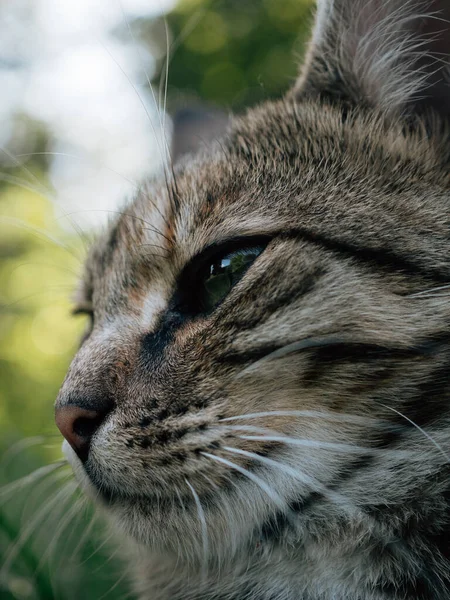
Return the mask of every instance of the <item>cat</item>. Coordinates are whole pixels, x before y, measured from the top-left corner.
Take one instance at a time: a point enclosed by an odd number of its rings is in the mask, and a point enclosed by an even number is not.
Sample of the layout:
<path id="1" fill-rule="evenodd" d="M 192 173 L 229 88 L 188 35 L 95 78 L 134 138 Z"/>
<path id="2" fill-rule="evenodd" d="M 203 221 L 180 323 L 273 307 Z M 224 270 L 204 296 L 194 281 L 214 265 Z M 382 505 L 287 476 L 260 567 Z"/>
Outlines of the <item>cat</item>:
<path id="1" fill-rule="evenodd" d="M 93 497 L 112 523 L 138 598 L 149 600 L 444 600 L 450 599 L 450 172 L 450 3 L 446 0 L 319 0 L 311 43 L 297 82 L 281 101 L 268 102 L 232 119 L 224 135 L 170 165 L 161 181 L 150 181 L 94 244 L 87 259 L 76 310 L 90 315 L 91 325 L 71 365 L 56 402 L 56 423 L 65 437 L 64 450 L 81 486 Z"/>

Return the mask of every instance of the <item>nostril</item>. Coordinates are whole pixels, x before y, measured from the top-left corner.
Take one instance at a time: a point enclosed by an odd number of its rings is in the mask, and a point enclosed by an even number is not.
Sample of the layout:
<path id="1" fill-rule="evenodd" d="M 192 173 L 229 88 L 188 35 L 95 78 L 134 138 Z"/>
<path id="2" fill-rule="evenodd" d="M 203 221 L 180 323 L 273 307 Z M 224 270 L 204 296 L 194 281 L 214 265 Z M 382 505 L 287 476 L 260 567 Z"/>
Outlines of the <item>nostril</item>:
<path id="1" fill-rule="evenodd" d="M 86 461 L 88 457 L 90 448 L 91 440 L 97 430 L 107 415 L 108 411 L 89 410 L 75 405 L 65 405 L 56 407 L 55 414 L 55 420 L 57 425 L 65 439 L 66 439 L 82 461 Z"/>
<path id="2" fill-rule="evenodd" d="M 80 417 L 76 419 L 73 423 L 72 427 L 75 434 L 83 438 L 91 438 L 100 425 L 103 420 L 103 414 L 98 416 L 90 417 Z"/>

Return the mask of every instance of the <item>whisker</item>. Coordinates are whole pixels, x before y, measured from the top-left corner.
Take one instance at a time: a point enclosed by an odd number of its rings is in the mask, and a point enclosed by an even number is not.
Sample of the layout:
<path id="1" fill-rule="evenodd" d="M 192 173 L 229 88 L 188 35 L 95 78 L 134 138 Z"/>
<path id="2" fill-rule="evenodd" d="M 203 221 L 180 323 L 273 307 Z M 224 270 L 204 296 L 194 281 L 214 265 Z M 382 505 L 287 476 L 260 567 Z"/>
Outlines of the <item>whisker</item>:
<path id="1" fill-rule="evenodd" d="M 161 148 L 159 144 L 158 137 L 154 126 L 153 121 L 142 97 L 137 88 L 131 79 L 119 63 L 101 40 L 98 40 L 98 42 L 104 49 L 128 81 L 140 102 L 146 114 L 154 135 L 158 148 L 162 162 L 164 174 L 166 178 L 167 157 L 163 153 Z M 169 225 L 166 219 L 159 210 L 155 203 L 153 203 L 154 206 L 168 226 Z M 166 186 L 169 190 L 166 179 Z"/>
<path id="2" fill-rule="evenodd" d="M 387 421 L 383 421 L 372 417 L 368 417 L 344 413 L 337 413 L 321 411 L 305 410 L 295 410 L 291 411 L 283 410 L 278 410 L 274 411 L 267 411 L 254 413 L 250 413 L 219 419 L 219 422 L 225 422 L 246 419 L 273 417 L 286 417 L 284 416 L 303 418 L 318 418 L 326 420 L 365 425 L 371 424 L 369 425 L 392 426 Z"/>
<path id="3" fill-rule="evenodd" d="M 80 508 L 85 502 L 85 498 L 79 498 L 69 509 L 66 513 L 66 510 L 69 502 L 64 503 L 64 509 L 61 509 L 60 514 L 64 511 L 64 519 L 60 521 L 48 546 L 42 554 L 36 570 L 39 571 L 43 568 L 48 559 L 57 547 L 61 537 L 71 523 L 73 523 L 75 517 L 80 514 Z M 70 497 L 70 502 L 73 500 Z M 58 519 L 59 521 L 59 514 Z"/>
<path id="4" fill-rule="evenodd" d="M 22 220 L 18 219 L 14 217 L 9 217 L 5 215 L 0 215 L 0 221 L 5 223 L 16 227 L 20 227 L 28 231 L 38 237 L 44 238 L 46 240 L 51 242 L 57 246 L 65 250 L 71 254 L 76 260 L 80 262 L 81 260 L 80 258 L 71 247 L 62 242 L 44 230 L 29 224 Z"/>
<path id="5" fill-rule="evenodd" d="M 33 484 L 32 493 L 29 493 L 25 498 L 25 502 L 21 511 L 19 523 L 20 530 L 26 527 L 31 515 L 35 514 L 36 510 L 47 502 L 49 497 L 49 492 L 53 493 L 56 486 L 64 485 L 64 481 L 71 479 L 71 473 L 69 465 L 67 465 L 67 469 L 52 473 L 48 476 L 40 480 Z"/>
<path id="6" fill-rule="evenodd" d="M 41 188 L 44 190 L 46 189 L 45 187 L 35 174 L 27 167 L 19 161 L 17 156 L 15 156 L 11 153 L 5 148 L 1 146 L 0 151 L 13 161 L 14 165 L 20 169 L 25 173 L 30 176 L 33 181 Z"/>
<path id="7" fill-rule="evenodd" d="M 73 158 L 79 160 L 88 162 L 87 158 L 80 155 L 62 152 L 46 151 L 41 152 L 23 153 L 15 155 L 18 158 L 24 157 L 43 156 L 60 156 L 69 158 Z M 136 188 L 140 187 L 137 182 L 127 177 L 121 173 L 104 164 L 100 162 L 99 164 L 101 168 L 111 172 L 117 175 L 132 185 Z"/>
<path id="8" fill-rule="evenodd" d="M 267 482 L 246 469 L 224 458 L 213 455 L 207 452 L 201 452 L 201 454 L 234 470 L 240 473 L 257 485 L 271 500 L 276 506 L 284 512 L 286 512 L 287 507 L 285 502 L 280 495 L 267 484 Z"/>
<path id="9" fill-rule="evenodd" d="M 445 292 L 439 293 L 434 293 L 434 294 L 430 292 L 425 295 L 422 296 L 422 299 L 427 299 L 442 298 L 446 298 L 447 300 L 448 295 L 443 293 Z M 450 292 L 450 290 L 446 292 Z"/>
<path id="10" fill-rule="evenodd" d="M 206 520 L 203 508 L 199 497 L 197 493 L 193 487 L 186 478 L 185 481 L 191 492 L 195 502 L 200 526 L 202 541 L 202 558 L 201 577 L 203 581 L 206 581 L 207 575 L 208 566 L 209 550 L 208 535 L 207 526 Z"/>
<path id="11" fill-rule="evenodd" d="M 59 206 L 59 208 L 65 216 L 67 213 L 59 204 L 56 192 L 51 190 L 41 183 L 31 170 L 26 167 L 19 162 L 17 157 L 13 156 L 12 154 L 8 154 L 22 170 L 31 175 L 36 184 L 34 185 L 27 180 L 16 176 L 4 173 L 0 173 L 0 180 L 7 182 L 32 192 L 50 201 Z M 84 246 L 84 233 L 78 225 L 71 219 L 69 219 L 70 224 L 79 237 Z"/>
<path id="12" fill-rule="evenodd" d="M 0 497 L 16 492 L 20 488 L 34 483 L 38 480 L 44 478 L 51 473 L 68 465 L 64 459 L 48 465 L 46 465 L 37 469 L 31 473 L 19 479 L 0 487 Z"/>
<path id="13" fill-rule="evenodd" d="M 139 44 L 137 43 L 130 24 L 122 4 L 120 0 L 118 0 L 119 5 L 131 39 L 135 45 L 152 97 L 155 108 L 157 113 L 163 139 L 165 154 L 163 152 L 157 135 L 153 126 L 152 128 L 161 158 L 162 157 L 164 178 L 167 191 L 170 199 L 172 195 L 167 175 L 169 169 L 168 164 L 169 162 L 175 186 L 176 182 L 173 170 L 173 162 L 171 156 L 171 152 L 166 133 L 166 104 L 164 104 L 164 112 L 161 118 L 161 99 L 157 102 L 153 86 L 144 64 L 139 48 Z M 164 221 L 170 231 L 171 225 L 164 214 L 160 211 L 156 203 L 149 199 L 152 204 Z"/>
<path id="14" fill-rule="evenodd" d="M 52 586 L 52 583 L 48 581 L 46 577 L 41 577 L 40 573 L 35 573 L 35 563 L 36 563 L 34 555 L 28 547 L 24 546 L 21 550 L 19 554 L 21 560 L 30 574 L 34 574 L 33 581 L 35 589 L 39 591 L 39 597 L 48 599 L 49 600 L 54 598 Z M 0 510 L 0 530 L 3 536 L 12 541 L 16 538 L 15 528 L 8 520 L 5 515 Z"/>
<path id="15" fill-rule="evenodd" d="M 167 255 L 158 254 L 154 253 L 146 253 L 142 255 L 146 258 L 150 258 L 167 259 Z"/>
<path id="16" fill-rule="evenodd" d="M 63 267 L 65 266 L 49 263 L 23 262 L 25 263 L 21 263 L 10 270 L 10 274 L 25 266 L 32 266 L 45 267 L 54 268 L 69 273 L 78 279 L 79 277 L 79 273 L 77 273 L 73 270 L 68 267 Z"/>
<path id="17" fill-rule="evenodd" d="M 411 294 L 409 294 L 405 297 L 412 298 L 423 296 L 432 293 L 444 290 L 446 290 L 450 289 L 450 283 L 449 285 L 445 285 L 432 288 Z"/>
<path id="18" fill-rule="evenodd" d="M 251 364 L 238 373 L 234 378 L 236 380 L 256 370 L 265 363 L 290 354 L 314 348 L 324 347 L 337 344 L 341 345 L 343 342 L 343 338 L 332 334 L 327 336 L 320 336 L 312 338 L 305 338 L 285 345 L 269 353 Z"/>
<path id="19" fill-rule="evenodd" d="M 436 442 L 430 434 L 429 434 L 421 427 L 411 419 L 396 409 L 382 404 L 380 405 L 385 408 L 395 413 L 404 419 L 412 425 L 426 437 L 445 458 L 447 462 L 450 462 L 450 455 L 445 452 L 441 445 Z"/>
<path id="20" fill-rule="evenodd" d="M 2 172 L 0 175 L 0 181 L 3 181 L 7 183 L 10 183 L 25 190 L 30 191 L 42 197 L 47 200 L 53 200 L 53 194 L 51 193 L 41 185 L 37 186 L 32 183 L 26 179 L 17 176 Z"/>
<path id="21" fill-rule="evenodd" d="M 114 532 L 111 533 L 111 534 L 104 539 L 103 540 L 88 556 L 88 557 L 84 559 L 80 564 L 79 562 L 79 567 L 89 562 L 97 553 L 109 543 L 114 536 Z"/>
<path id="22" fill-rule="evenodd" d="M 164 248 L 164 247 L 157 244 L 147 243 L 137 246 L 140 248 L 147 247 L 152 247 L 160 249 L 167 253 L 167 248 Z"/>
<path id="23" fill-rule="evenodd" d="M 115 64 L 119 69 L 130 85 L 135 93 L 146 115 L 151 126 L 156 140 L 156 132 L 154 128 L 153 121 L 146 105 L 142 97 L 137 88 L 129 76 L 117 60 L 116 60 L 111 52 L 103 42 L 99 38 L 97 43 L 99 43 Z"/>
<path id="24" fill-rule="evenodd" d="M 294 438 L 282 435 L 261 435 L 239 435 L 239 439 L 283 443 L 288 445 L 340 452 L 348 454 L 369 455 L 394 455 L 399 458 L 402 457 L 411 457 L 411 451 L 394 450 L 381 448 L 370 448 L 354 445 L 335 442 L 329 442 L 300 438 Z M 259 429 L 248 427 L 247 430 L 252 431 L 256 431 Z M 264 433 L 265 428 L 258 428 Z M 238 425 L 235 429 L 239 429 Z"/>
<path id="25" fill-rule="evenodd" d="M 168 26 L 167 19 L 164 19 L 165 34 L 166 40 L 166 49 L 165 72 L 164 92 L 163 111 L 163 124 L 165 129 L 166 115 L 166 111 L 167 97 L 168 87 L 169 65 L 169 58 L 170 54 L 169 41 L 169 30 Z"/>
<path id="26" fill-rule="evenodd" d="M 71 216 L 77 214 L 88 212 L 101 212 L 115 214 L 134 219 L 145 224 L 148 230 L 159 235 L 168 241 L 171 246 L 172 240 L 150 223 L 141 217 L 120 211 L 109 209 L 83 209 L 85 210 L 74 211 L 64 216 Z"/>
<path id="27" fill-rule="evenodd" d="M 73 286 L 65 284 L 56 284 L 51 286 L 47 286 L 46 288 L 25 296 L 23 296 L 7 304 L 0 305 L 0 310 L 5 310 L 10 308 L 24 301 L 39 295 L 42 294 L 46 294 L 57 291 L 61 291 L 61 297 L 66 298 L 66 292 L 73 290 Z"/>
<path id="28" fill-rule="evenodd" d="M 96 523 L 97 517 L 96 513 L 92 511 L 91 517 L 87 526 L 84 531 L 83 535 L 81 536 L 79 541 L 75 547 L 72 552 L 72 558 L 77 556 L 80 552 L 87 541 Z M 87 506 L 87 502 L 84 502 L 85 506 Z"/>
<path id="29" fill-rule="evenodd" d="M 157 112 L 161 128 L 162 128 L 161 111 L 160 104 L 156 100 L 154 89 L 147 71 L 145 68 L 144 61 L 141 54 L 139 45 L 132 30 L 131 24 L 128 19 L 121 0 L 117 0 L 120 7 L 124 21 L 126 25 L 130 38 L 134 44 L 138 54 L 140 61 L 142 69 L 146 78 L 147 83 L 152 95 L 153 100 L 155 109 Z"/>
<path id="30" fill-rule="evenodd" d="M 172 43 L 170 49 L 170 56 L 169 65 L 176 52 L 179 47 L 184 41 L 194 30 L 200 22 L 207 12 L 208 9 L 204 7 L 199 7 L 199 9 L 190 17 L 185 25 L 177 37 Z"/>
<path id="31" fill-rule="evenodd" d="M 113 551 L 108 553 L 108 555 L 104 561 L 93 570 L 91 572 L 92 574 L 100 572 L 104 567 L 113 561 L 116 556 L 118 555 L 121 550 L 120 546 Z"/>
<path id="32" fill-rule="evenodd" d="M 315 491 L 318 491 L 328 498 L 334 503 L 344 508 L 353 514 L 356 511 L 354 507 L 350 508 L 348 500 L 341 495 L 329 489 L 318 481 L 304 473 L 300 472 L 286 464 L 257 454 L 255 453 L 232 447 L 224 446 L 223 449 L 231 453 L 247 457 L 260 462 L 265 465 L 273 467 L 278 470 L 282 470 L 286 474 L 309 486 Z"/>
<path id="33" fill-rule="evenodd" d="M 265 427 L 261 427 L 249 425 L 226 425 L 219 428 L 230 431 L 247 431 L 252 433 L 261 435 L 250 436 L 238 435 L 239 438 L 244 439 L 262 441 L 262 440 L 280 442 L 284 442 L 287 444 L 310 447 L 337 450 L 344 452 L 370 454 L 375 452 L 379 452 L 379 450 L 372 449 L 354 445 L 344 444 L 337 442 L 325 442 L 304 438 L 292 438 L 278 431 Z M 397 454 L 402 451 L 397 451 L 385 450 L 389 453 L 395 452 Z"/>
<path id="34" fill-rule="evenodd" d="M 46 442 L 46 438 L 43 436 L 35 436 L 21 439 L 16 442 L 9 447 L 4 453 L 0 463 L 2 468 L 6 470 L 8 466 L 15 457 L 29 448 L 42 444 Z"/>
<path id="35" fill-rule="evenodd" d="M 127 575 L 128 575 L 126 571 L 125 571 L 112 586 L 108 589 L 106 593 L 101 596 L 98 600 L 103 600 L 109 596 L 123 581 Z"/>
<path id="36" fill-rule="evenodd" d="M 4 560 L 3 566 L 0 570 L 0 579 L 5 577 L 9 571 L 12 564 L 20 553 L 22 548 L 40 525 L 46 520 L 51 513 L 54 506 L 56 505 L 64 498 L 64 506 L 66 506 L 69 501 L 71 496 L 76 489 L 76 485 L 73 481 L 69 481 L 62 489 L 57 492 L 52 500 L 37 512 L 35 517 L 23 531 L 8 553 Z"/>

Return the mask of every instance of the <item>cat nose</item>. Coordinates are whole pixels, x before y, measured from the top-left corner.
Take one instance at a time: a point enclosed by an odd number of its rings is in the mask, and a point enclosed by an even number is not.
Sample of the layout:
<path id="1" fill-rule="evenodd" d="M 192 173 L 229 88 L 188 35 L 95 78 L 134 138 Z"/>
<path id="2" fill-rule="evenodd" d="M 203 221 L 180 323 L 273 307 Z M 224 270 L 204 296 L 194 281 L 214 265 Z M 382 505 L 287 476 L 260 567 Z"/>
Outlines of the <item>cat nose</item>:
<path id="1" fill-rule="evenodd" d="M 64 437 L 71 446 L 81 460 L 85 462 L 88 458 L 91 441 L 93 436 L 105 418 L 109 411 L 107 410 L 92 410 L 71 404 L 67 405 L 57 406 L 55 410 L 55 418 L 56 424 Z"/>

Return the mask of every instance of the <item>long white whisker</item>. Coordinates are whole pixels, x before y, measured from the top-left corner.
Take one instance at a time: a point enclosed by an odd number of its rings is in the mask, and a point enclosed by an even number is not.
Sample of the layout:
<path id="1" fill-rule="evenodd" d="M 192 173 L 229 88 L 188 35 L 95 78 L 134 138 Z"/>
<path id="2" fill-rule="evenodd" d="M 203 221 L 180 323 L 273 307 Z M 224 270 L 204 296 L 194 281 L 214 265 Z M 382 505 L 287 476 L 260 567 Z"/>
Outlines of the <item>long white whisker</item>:
<path id="1" fill-rule="evenodd" d="M 294 438 L 282 435 L 238 435 L 240 439 L 257 441 L 276 442 L 283 443 L 288 445 L 311 448 L 350 454 L 365 455 L 394 455 L 397 457 L 411 457 L 411 451 L 406 451 L 375 448 L 368 448 L 355 445 L 333 442 L 329 442 L 300 438 Z M 249 430 L 253 431 L 257 428 Z"/>
<path id="2" fill-rule="evenodd" d="M 157 144 L 163 166 L 167 167 L 167 156 L 165 156 L 159 143 L 159 139 L 153 123 L 153 119 L 152 119 L 147 107 L 138 89 L 129 76 L 102 41 L 98 39 L 98 42 L 103 48 L 107 53 L 119 69 L 127 80 L 132 88 L 144 110 L 147 117 Z"/>
<path id="3" fill-rule="evenodd" d="M 64 510 L 60 511 L 60 515 L 63 511 L 65 514 L 63 520 L 58 522 L 58 524 L 51 541 L 41 557 L 36 570 L 38 571 L 43 568 L 47 560 L 58 546 L 59 541 L 69 525 L 73 522 L 76 515 L 79 515 L 81 506 L 85 503 L 85 498 L 80 498 L 71 506 L 67 512 L 65 512 L 72 499 L 70 497 L 70 502 L 68 501 L 64 506 Z"/>
<path id="4" fill-rule="evenodd" d="M 166 49 L 165 72 L 164 92 L 163 111 L 163 124 L 165 130 L 166 114 L 167 95 L 168 89 L 169 62 L 170 58 L 169 35 L 168 23 L 166 19 L 164 19 L 165 32 L 166 42 Z"/>
<path id="5" fill-rule="evenodd" d="M 16 155 L 17 158 L 25 157 L 42 156 L 58 156 L 72 158 L 82 161 L 87 161 L 88 159 L 80 155 L 70 153 L 51 151 L 43 151 L 39 152 L 21 153 Z M 101 168 L 113 173 L 120 177 L 135 187 L 140 188 L 137 182 L 127 177 L 121 173 L 104 164 L 105 163 L 98 162 Z"/>
<path id="6" fill-rule="evenodd" d="M 78 279 L 79 273 L 75 272 L 74 270 L 64 266 L 50 263 L 39 263 L 29 261 L 31 262 L 27 262 L 21 263 L 13 268 L 10 272 L 12 273 L 21 268 L 25 266 L 33 266 L 53 268 L 62 271 L 69 273 Z"/>
<path id="7" fill-rule="evenodd" d="M 28 174 L 38 187 L 36 189 L 37 193 L 46 197 L 52 198 L 56 205 L 57 196 L 55 192 L 53 192 L 43 184 L 33 172 L 19 161 L 17 156 L 15 156 L 5 149 L 1 148 L 2 152 L 6 154 L 15 164 L 18 167 L 27 174 Z M 84 243 L 84 239 L 82 230 L 79 227 L 73 220 L 69 219 L 69 221 L 73 228 L 80 238 L 81 242 Z M 65 213 L 64 209 L 62 213 Z"/>
<path id="8" fill-rule="evenodd" d="M 83 209 L 85 210 L 73 211 L 64 216 L 70 216 L 76 214 L 90 212 L 101 212 L 120 215 L 134 219 L 146 225 L 150 231 L 164 238 L 171 244 L 173 242 L 166 235 L 159 230 L 153 225 L 142 218 L 132 214 L 110 209 Z"/>
<path id="9" fill-rule="evenodd" d="M 205 452 L 201 452 L 201 454 L 213 460 L 229 467 L 235 470 L 243 475 L 257 485 L 262 490 L 263 490 L 275 505 L 285 513 L 288 508 L 283 498 L 262 479 L 246 469 L 224 458 Z"/>
<path id="10" fill-rule="evenodd" d="M 3 469 L 6 469 L 13 459 L 22 452 L 23 452 L 27 449 L 37 445 L 43 444 L 47 439 L 43 436 L 35 436 L 31 437 L 25 438 L 19 440 L 10 446 L 5 452 L 0 463 Z M 19 267 L 15 267 L 12 271 L 13 271 Z"/>
<path id="11" fill-rule="evenodd" d="M 31 473 L 19 479 L 1 487 L 0 488 L 0 497 L 8 495 L 15 492 L 22 487 L 34 483 L 38 480 L 44 478 L 49 474 L 67 465 L 65 459 L 48 465 L 46 465 L 37 469 Z"/>
<path id="12" fill-rule="evenodd" d="M 47 294 L 50 292 L 60 291 L 61 293 L 64 292 L 69 292 L 73 291 L 73 286 L 65 284 L 56 285 L 48 286 L 44 289 L 38 291 L 21 297 L 7 304 L 2 306 L 1 309 L 3 310 L 7 309 L 24 301 L 39 295 L 42 294 Z M 68 295 L 64 293 L 63 296 L 65 299 Z"/>
<path id="13" fill-rule="evenodd" d="M 142 97 L 137 88 L 129 76 L 104 43 L 99 39 L 98 42 L 113 61 L 114 63 L 119 69 L 133 89 L 146 115 L 156 137 L 156 132 L 154 128 L 153 121 L 146 105 Z"/>
<path id="14" fill-rule="evenodd" d="M 95 549 L 88 555 L 88 557 L 83 560 L 79 565 L 80 566 L 84 565 L 84 564 L 89 562 L 98 552 L 107 545 L 114 536 L 114 532 L 111 532 L 101 543 L 97 545 Z"/>
<path id="15" fill-rule="evenodd" d="M 339 337 L 335 334 L 331 334 L 326 336 L 320 336 L 312 338 L 305 338 L 285 345 L 273 351 L 254 362 L 235 375 L 234 379 L 236 380 L 256 370 L 267 362 L 301 351 L 319 347 L 324 347 L 335 344 L 342 344 L 343 340 L 342 336 Z"/>
<path id="16" fill-rule="evenodd" d="M 204 582 L 206 581 L 207 577 L 209 554 L 209 548 L 207 526 L 206 520 L 203 508 L 199 497 L 197 493 L 193 487 L 186 478 L 185 481 L 191 492 L 195 502 L 197 510 L 198 517 L 200 525 L 202 541 L 202 569 L 201 577 Z"/>
<path id="17" fill-rule="evenodd" d="M 178 48 L 184 41 L 194 30 L 207 12 L 208 9 L 204 7 L 202 8 L 200 7 L 188 20 L 186 24 L 181 31 L 177 37 L 172 43 L 170 47 L 170 57 L 169 64 Z"/>
<path id="18" fill-rule="evenodd" d="M 135 46 L 139 57 L 142 68 L 146 78 L 147 83 L 151 93 L 156 112 L 158 116 L 159 124 L 163 138 L 165 154 L 164 155 L 162 149 L 160 146 L 159 139 L 154 128 L 152 128 L 161 158 L 162 158 L 164 171 L 168 170 L 167 158 L 171 161 L 171 154 L 169 145 L 166 134 L 166 105 L 164 105 L 164 110 L 163 117 L 161 117 L 161 101 L 157 102 L 153 86 L 147 71 L 145 68 L 144 63 L 139 47 L 124 9 L 121 0 L 118 0 L 124 20 L 128 30 L 129 35 Z M 170 224 L 155 203 L 151 202 L 168 227 L 170 228 Z"/>
<path id="19" fill-rule="evenodd" d="M 304 410 L 294 410 L 292 411 L 280 410 L 268 411 L 253 413 L 249 413 L 220 419 L 219 422 L 223 422 L 240 420 L 257 418 L 274 417 L 283 417 L 285 416 L 303 418 L 319 418 L 325 420 L 335 421 L 365 425 L 370 424 L 384 424 L 388 425 L 390 423 L 369 417 L 343 413 L 335 413 L 322 411 Z"/>
<path id="20" fill-rule="evenodd" d="M 57 246 L 65 250 L 71 254 L 77 261 L 80 261 L 80 257 L 76 254 L 72 248 L 59 240 L 44 230 L 29 224 L 22 220 L 13 217 L 9 217 L 4 215 L 0 215 L 0 222 L 4 222 L 8 224 L 13 226 L 20 227 L 32 233 L 53 243 Z"/>
<path id="21" fill-rule="evenodd" d="M 114 559 L 120 551 L 120 547 L 117 547 L 114 551 L 110 552 L 108 556 L 105 561 L 96 567 L 92 572 L 93 574 L 98 572 L 100 571 L 107 565 L 114 560 Z"/>
<path id="22" fill-rule="evenodd" d="M 427 296 L 436 292 L 450 289 L 450 285 L 444 285 L 417 292 L 412 294 L 408 294 L 406 297 L 410 298 L 414 298 L 422 296 Z M 432 297 L 436 297 L 434 296 L 429 296 Z"/>
<path id="23" fill-rule="evenodd" d="M 136 49 L 141 63 L 142 69 L 145 75 L 147 83 L 151 92 L 154 105 L 158 115 L 160 125 L 162 128 L 161 112 L 160 105 L 157 101 L 155 96 L 154 89 L 147 71 L 145 68 L 144 61 L 141 54 L 139 45 L 132 30 L 131 25 L 128 19 L 121 0 L 118 0 L 119 5 L 130 37 Z"/>
<path id="24" fill-rule="evenodd" d="M 106 593 L 102 595 L 99 599 L 99 600 L 103 600 L 109 596 L 123 581 L 127 575 L 128 575 L 126 571 L 118 578 L 118 579 L 114 584 L 114 585 L 109 588 Z"/>
<path id="25" fill-rule="evenodd" d="M 66 505 L 77 486 L 74 482 L 70 481 L 62 489 L 57 492 L 50 502 L 40 509 L 34 518 L 23 531 L 8 553 L 0 570 L 0 578 L 6 577 L 13 562 L 16 558 L 27 541 L 35 531 L 51 513 L 54 506 L 58 505 L 63 499 L 64 505 Z"/>
<path id="26" fill-rule="evenodd" d="M 314 491 L 318 491 L 335 503 L 352 513 L 356 512 L 354 508 L 350 508 L 348 500 L 344 497 L 332 491 L 315 479 L 301 472 L 286 464 L 255 453 L 232 447 L 224 446 L 223 449 L 231 453 L 244 456 L 260 462 L 268 466 L 273 467 L 278 470 L 282 470 L 284 473 L 306 485 L 310 486 Z"/>
<path id="27" fill-rule="evenodd" d="M 68 480 L 71 476 L 72 473 L 68 464 L 66 469 L 52 472 L 48 475 L 42 478 L 33 484 L 33 493 L 28 495 L 21 511 L 20 524 L 21 530 L 28 523 L 31 509 L 35 513 L 36 507 L 42 507 L 48 498 L 48 492 L 55 489 L 55 485 L 60 485 L 60 481 Z"/>
<path id="28" fill-rule="evenodd" d="M 72 557 L 76 557 L 83 548 L 89 537 L 96 523 L 97 516 L 95 512 L 93 512 L 88 524 L 75 547 L 72 552 Z M 84 504 L 87 505 L 86 501 Z"/>
<path id="29" fill-rule="evenodd" d="M 382 404 L 380 405 L 385 408 L 395 413 L 404 419 L 412 425 L 428 439 L 435 447 L 446 459 L 447 462 L 450 462 L 450 455 L 445 452 L 441 445 L 436 442 L 430 434 L 429 434 L 421 427 L 411 419 L 396 409 Z"/>

